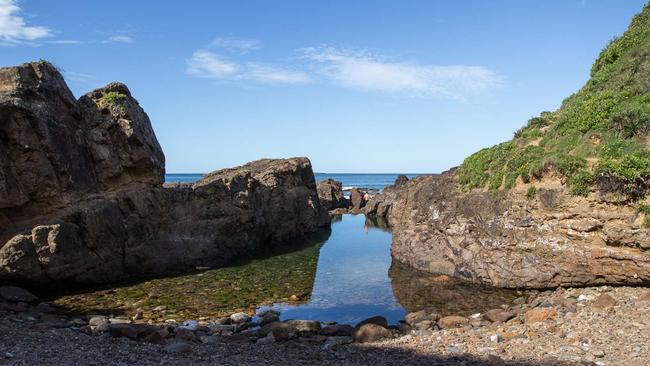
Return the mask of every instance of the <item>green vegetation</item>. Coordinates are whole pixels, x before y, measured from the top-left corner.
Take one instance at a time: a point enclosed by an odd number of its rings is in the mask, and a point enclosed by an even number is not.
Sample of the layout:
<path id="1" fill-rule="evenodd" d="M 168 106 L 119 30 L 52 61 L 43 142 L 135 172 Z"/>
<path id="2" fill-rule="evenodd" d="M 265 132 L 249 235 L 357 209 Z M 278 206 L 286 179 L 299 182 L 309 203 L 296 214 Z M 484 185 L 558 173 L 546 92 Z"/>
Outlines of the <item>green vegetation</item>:
<path id="1" fill-rule="evenodd" d="M 527 193 L 526 195 L 529 200 L 532 200 L 536 198 L 537 190 L 535 186 L 530 186 L 527 191 Z"/>
<path id="2" fill-rule="evenodd" d="M 114 91 L 110 91 L 103 96 L 102 99 L 103 102 L 109 104 L 115 104 L 119 103 L 125 99 L 126 95 Z"/>
<path id="3" fill-rule="evenodd" d="M 553 171 L 561 174 L 573 195 L 586 195 L 599 180 L 606 178 L 620 182 L 618 186 L 626 193 L 643 196 L 650 187 L 650 61 L 650 3 L 636 16 L 623 36 L 612 41 L 603 51 L 592 67 L 591 78 L 582 89 L 565 100 L 559 110 L 552 112 L 544 112 L 528 121 L 527 125 L 516 131 L 512 140 L 480 151 L 467 158 L 460 167 L 460 182 L 465 189 L 486 188 L 494 190 L 512 188 L 519 177 L 525 184 L 533 178 L 540 178 L 546 173 Z"/>
<path id="4" fill-rule="evenodd" d="M 252 313 L 259 305 L 270 305 L 276 302 L 288 302 L 291 295 L 299 295 L 301 303 L 308 300 L 314 283 L 319 254 L 323 238 L 317 235 L 303 246 L 278 249 L 261 257 L 241 259 L 229 266 L 186 275 L 155 279 L 101 290 L 87 290 L 77 293 L 47 296 L 60 312 L 72 314 L 94 314 L 103 313 L 119 315 L 132 315 L 137 308 L 142 308 L 144 321 L 150 319 L 159 322 L 172 318 L 179 321 L 201 317 L 216 318 L 240 311 Z M 165 311 L 153 311 L 158 306 L 164 307 Z"/>
<path id="5" fill-rule="evenodd" d="M 641 204 L 638 209 L 638 211 L 644 214 L 644 224 L 645 226 L 650 228 L 650 204 Z"/>

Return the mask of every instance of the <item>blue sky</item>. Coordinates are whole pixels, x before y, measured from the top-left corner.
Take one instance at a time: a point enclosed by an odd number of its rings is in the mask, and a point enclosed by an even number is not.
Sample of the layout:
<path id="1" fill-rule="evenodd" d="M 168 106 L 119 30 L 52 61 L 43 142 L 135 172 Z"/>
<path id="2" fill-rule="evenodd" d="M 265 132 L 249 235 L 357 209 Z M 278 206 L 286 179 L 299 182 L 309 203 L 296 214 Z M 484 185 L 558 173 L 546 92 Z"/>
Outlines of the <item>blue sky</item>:
<path id="1" fill-rule="evenodd" d="M 554 109 L 587 80 L 591 64 L 608 41 L 625 30 L 632 16 L 643 8 L 644 0 L 450 1 L 262 1 L 70 1 L 0 0 L 0 67 L 44 58 L 61 68 L 73 92 L 78 96 L 114 80 L 126 83 L 147 112 L 167 158 L 167 172 L 207 172 L 264 157 L 309 156 L 317 172 L 438 172 L 458 164 L 473 151 L 511 138 L 512 132 L 541 111 Z"/>

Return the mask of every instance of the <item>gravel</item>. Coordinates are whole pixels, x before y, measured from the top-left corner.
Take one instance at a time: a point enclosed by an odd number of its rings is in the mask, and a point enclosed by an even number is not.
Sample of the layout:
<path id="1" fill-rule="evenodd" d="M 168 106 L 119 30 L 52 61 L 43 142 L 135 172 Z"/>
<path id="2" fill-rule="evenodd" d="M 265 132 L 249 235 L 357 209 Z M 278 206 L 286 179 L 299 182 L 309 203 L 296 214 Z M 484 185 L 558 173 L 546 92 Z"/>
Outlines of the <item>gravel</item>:
<path id="1" fill-rule="evenodd" d="M 272 342 L 268 339 L 254 343 L 253 338 L 241 335 L 204 337 L 207 342 L 174 340 L 161 345 L 133 341 L 126 338 L 113 338 L 106 333 L 91 335 L 82 332 L 83 327 L 69 322 L 67 327 L 62 327 L 49 316 L 47 322 L 30 313 L 10 312 L 0 316 L 0 365 L 133 365 L 213 365 L 315 365 L 391 365 L 395 364 L 422 365 L 631 365 L 650 365 L 650 289 L 622 287 L 598 287 L 600 288 L 562 289 L 538 294 L 511 309 L 518 315 L 504 323 L 495 323 L 474 327 L 470 325 L 455 329 L 433 330 L 417 330 L 405 336 L 384 341 L 361 344 L 348 344 L 332 338 L 301 338 L 285 342 Z M 535 306 L 557 311 L 557 317 L 526 324 L 524 314 Z M 606 308 L 592 306 L 602 294 L 608 294 Z"/>

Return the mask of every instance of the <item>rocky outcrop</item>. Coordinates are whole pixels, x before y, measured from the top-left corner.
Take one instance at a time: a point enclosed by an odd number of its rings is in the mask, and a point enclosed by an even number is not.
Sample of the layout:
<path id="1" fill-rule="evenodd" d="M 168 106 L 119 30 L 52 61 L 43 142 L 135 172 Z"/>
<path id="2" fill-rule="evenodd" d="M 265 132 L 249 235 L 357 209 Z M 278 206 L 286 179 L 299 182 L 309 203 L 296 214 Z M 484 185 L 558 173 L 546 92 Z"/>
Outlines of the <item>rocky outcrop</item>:
<path id="1" fill-rule="evenodd" d="M 509 288 L 544 288 L 606 284 L 646 285 L 650 283 L 650 230 L 643 225 L 642 215 L 633 207 L 608 203 L 593 191 L 588 197 L 572 196 L 560 181 L 540 184 L 534 197 L 529 196 L 526 185 L 507 191 L 482 191 L 462 192 L 459 188 L 456 171 L 450 171 L 438 176 L 420 176 L 400 187 L 392 187 L 369 202 L 365 213 L 372 215 L 386 216 L 393 230 L 392 256 L 396 260 L 419 270 L 453 276 L 480 283 Z"/>
<path id="2" fill-rule="evenodd" d="M 318 196 L 322 206 L 329 210 L 340 208 L 347 208 L 349 204 L 348 200 L 344 196 L 342 188 L 342 183 L 338 181 L 331 179 L 325 179 L 317 184 L 317 188 Z"/>
<path id="3" fill-rule="evenodd" d="M 155 275 L 192 269 L 198 266 L 221 266 L 236 256 L 254 251 L 262 246 L 311 232 L 329 223 L 329 217 L 319 202 L 312 168 L 308 158 L 256 161 L 237 168 L 222 170 L 209 174 L 193 185 L 171 185 L 163 187 L 164 157 L 147 116 L 123 84 L 114 83 L 90 93 L 75 101 L 58 71 L 47 63 L 32 63 L 13 68 L 0 68 L 0 282 L 39 284 L 103 283 L 143 275 Z"/>

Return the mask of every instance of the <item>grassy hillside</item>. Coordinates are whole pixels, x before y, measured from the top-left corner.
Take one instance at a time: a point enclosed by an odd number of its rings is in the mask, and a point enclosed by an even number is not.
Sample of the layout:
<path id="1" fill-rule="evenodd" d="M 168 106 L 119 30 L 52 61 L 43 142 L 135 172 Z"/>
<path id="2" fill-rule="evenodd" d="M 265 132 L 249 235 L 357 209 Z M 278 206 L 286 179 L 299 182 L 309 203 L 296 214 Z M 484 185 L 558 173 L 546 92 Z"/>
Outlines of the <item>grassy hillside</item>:
<path id="1" fill-rule="evenodd" d="M 601 190 L 622 192 L 637 198 L 644 196 L 650 187 L 650 3 L 633 20 L 627 31 L 620 37 L 613 40 L 602 52 L 592 67 L 590 79 L 583 88 L 563 101 L 562 106 L 555 112 L 544 112 L 528 121 L 527 125 L 516 131 L 513 139 L 495 146 L 481 150 L 465 159 L 459 170 L 461 182 L 464 188 L 510 189 L 520 176 L 525 184 L 552 172 L 561 175 L 573 194 L 586 196 L 593 187 Z"/>

